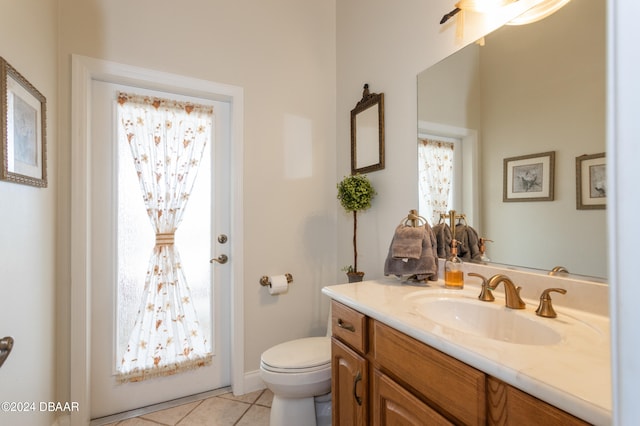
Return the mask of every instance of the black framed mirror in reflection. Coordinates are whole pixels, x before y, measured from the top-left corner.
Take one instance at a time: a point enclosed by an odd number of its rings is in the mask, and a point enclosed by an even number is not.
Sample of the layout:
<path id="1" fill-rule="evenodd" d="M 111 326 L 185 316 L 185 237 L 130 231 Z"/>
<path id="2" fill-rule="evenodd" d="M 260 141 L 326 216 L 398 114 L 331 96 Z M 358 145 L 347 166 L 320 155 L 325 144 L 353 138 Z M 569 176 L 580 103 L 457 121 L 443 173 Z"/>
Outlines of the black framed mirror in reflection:
<path id="1" fill-rule="evenodd" d="M 602 278 L 607 276 L 607 243 L 606 210 L 583 210 L 577 208 L 576 157 L 604 153 L 606 144 L 606 42 L 605 38 L 606 0 L 581 0 L 571 2 L 549 17 L 528 25 L 502 27 L 484 38 L 484 45 L 478 43 L 467 46 L 418 75 L 418 146 L 424 145 L 423 140 L 451 140 L 457 153 L 452 202 L 446 207 L 462 213 L 471 212 L 471 224 L 482 236 L 494 241 L 487 246 L 487 256 L 495 263 L 538 269 L 547 272 L 560 265 L 573 274 Z M 554 195 L 552 200 L 532 201 L 526 197 L 521 201 L 505 203 L 503 199 L 504 159 L 537 154 L 555 152 Z M 432 215 L 421 207 L 420 214 L 426 218 Z"/>

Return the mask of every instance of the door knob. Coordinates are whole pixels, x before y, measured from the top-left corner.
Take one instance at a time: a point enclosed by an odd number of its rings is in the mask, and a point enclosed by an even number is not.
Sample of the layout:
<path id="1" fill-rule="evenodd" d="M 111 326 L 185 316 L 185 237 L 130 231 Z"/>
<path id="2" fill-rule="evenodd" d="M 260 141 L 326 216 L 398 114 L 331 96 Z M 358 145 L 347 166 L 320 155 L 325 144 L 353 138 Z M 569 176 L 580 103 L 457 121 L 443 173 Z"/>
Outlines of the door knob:
<path id="1" fill-rule="evenodd" d="M 12 337 L 8 336 L 1 339 L 0 340 L 0 367 L 1 367 L 9 355 L 12 349 L 14 343 L 14 339 Z"/>
<path id="2" fill-rule="evenodd" d="M 210 261 L 210 263 L 216 262 L 222 264 L 223 264 L 227 263 L 228 259 L 228 256 L 224 254 L 220 254 L 217 258 L 212 258 Z"/>

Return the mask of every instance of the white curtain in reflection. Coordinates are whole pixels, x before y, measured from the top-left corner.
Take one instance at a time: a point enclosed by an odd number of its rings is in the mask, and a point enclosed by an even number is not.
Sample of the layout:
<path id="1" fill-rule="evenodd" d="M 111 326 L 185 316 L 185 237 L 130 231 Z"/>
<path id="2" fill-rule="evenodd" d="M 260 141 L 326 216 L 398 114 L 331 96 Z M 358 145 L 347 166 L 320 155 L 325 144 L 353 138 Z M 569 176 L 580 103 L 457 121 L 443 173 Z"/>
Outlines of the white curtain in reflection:
<path id="1" fill-rule="evenodd" d="M 454 147 L 454 143 L 429 139 L 419 139 L 418 143 L 419 171 L 419 211 L 421 215 L 429 220 L 431 225 L 439 223 L 440 213 L 450 211 L 452 204 L 452 198 Z"/>
<path id="2" fill-rule="evenodd" d="M 183 216 L 196 178 L 203 151 L 211 136 L 213 107 L 131 94 L 118 93 L 118 136 L 129 145 L 137 174 L 145 207 L 156 237 L 148 265 L 140 307 L 125 351 L 118 366 L 119 381 L 138 381 L 205 365 L 211 362 L 211 345 L 202 332 L 174 238 Z"/>

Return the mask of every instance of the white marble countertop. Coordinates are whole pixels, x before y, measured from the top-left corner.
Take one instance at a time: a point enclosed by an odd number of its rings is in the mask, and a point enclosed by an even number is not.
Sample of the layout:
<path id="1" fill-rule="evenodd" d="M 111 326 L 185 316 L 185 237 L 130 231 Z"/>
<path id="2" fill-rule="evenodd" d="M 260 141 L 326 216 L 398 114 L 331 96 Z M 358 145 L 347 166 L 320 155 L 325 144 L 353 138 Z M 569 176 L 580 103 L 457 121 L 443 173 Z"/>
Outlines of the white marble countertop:
<path id="1" fill-rule="evenodd" d="M 562 337 L 558 343 L 546 345 L 517 344 L 483 337 L 444 326 L 429 319 L 416 308 L 416 303 L 436 294 L 444 298 L 462 298 L 465 303 L 486 304 L 476 299 L 481 289 L 476 285 L 465 284 L 464 290 L 446 290 L 442 281 L 419 284 L 402 283 L 393 277 L 376 280 L 329 286 L 321 289 L 325 295 L 470 365 L 476 368 L 586 421 L 598 425 L 609 425 L 612 421 L 609 318 L 591 313 L 555 306 L 558 317 L 553 319 L 537 317 L 535 313 L 539 301 L 524 299 L 527 304 L 526 310 L 513 310 L 505 308 L 503 295 L 494 291 L 495 299 L 493 308 L 506 310 L 508 315 L 525 316 L 527 320 L 539 321 L 558 332 Z"/>

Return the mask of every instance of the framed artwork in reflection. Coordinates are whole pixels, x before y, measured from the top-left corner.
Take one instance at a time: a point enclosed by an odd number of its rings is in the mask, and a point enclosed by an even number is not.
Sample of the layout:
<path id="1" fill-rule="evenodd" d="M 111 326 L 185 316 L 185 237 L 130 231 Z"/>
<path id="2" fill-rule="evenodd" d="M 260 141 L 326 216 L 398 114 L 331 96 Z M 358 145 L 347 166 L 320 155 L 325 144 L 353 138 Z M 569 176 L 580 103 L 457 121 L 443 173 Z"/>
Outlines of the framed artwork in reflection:
<path id="1" fill-rule="evenodd" d="M 554 181 L 555 151 L 519 156 L 504 159 L 503 182 L 503 201 L 508 202 L 541 201 L 552 201 L 554 198 Z"/>
<path id="2" fill-rule="evenodd" d="M 606 165 L 606 160 L 605 153 L 597 153 L 599 154 L 583 155 L 576 158 L 576 192 L 577 210 L 605 209 L 607 198 Z"/>

